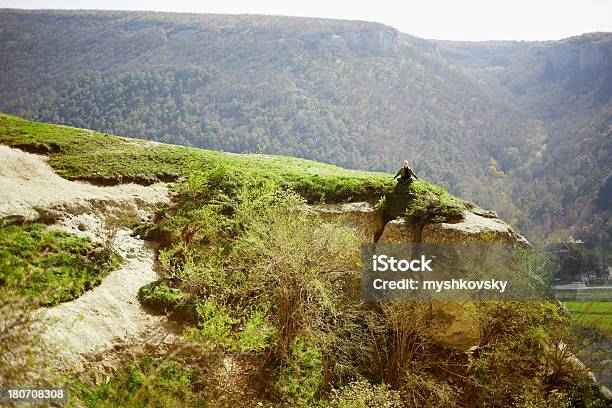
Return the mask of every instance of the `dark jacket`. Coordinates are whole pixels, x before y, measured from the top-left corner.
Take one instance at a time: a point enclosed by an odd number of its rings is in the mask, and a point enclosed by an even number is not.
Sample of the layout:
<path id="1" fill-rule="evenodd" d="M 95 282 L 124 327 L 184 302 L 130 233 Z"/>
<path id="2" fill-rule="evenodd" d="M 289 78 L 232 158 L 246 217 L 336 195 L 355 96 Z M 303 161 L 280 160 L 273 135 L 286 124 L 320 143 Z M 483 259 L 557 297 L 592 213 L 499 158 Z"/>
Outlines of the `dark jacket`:
<path id="1" fill-rule="evenodd" d="M 418 179 L 418 178 L 412 169 L 409 167 L 403 168 L 405 167 L 401 167 L 394 177 L 395 180 L 398 176 L 403 180 L 411 178 L 413 176 Z"/>

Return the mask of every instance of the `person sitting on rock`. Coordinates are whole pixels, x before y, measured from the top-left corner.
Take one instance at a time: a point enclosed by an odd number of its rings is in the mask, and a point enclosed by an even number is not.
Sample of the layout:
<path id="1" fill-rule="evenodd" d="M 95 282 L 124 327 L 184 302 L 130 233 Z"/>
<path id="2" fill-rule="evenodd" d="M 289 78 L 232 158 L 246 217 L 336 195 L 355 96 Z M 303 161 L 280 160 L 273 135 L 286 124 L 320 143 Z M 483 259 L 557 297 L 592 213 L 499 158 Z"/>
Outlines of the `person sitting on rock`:
<path id="1" fill-rule="evenodd" d="M 408 161 L 404 159 L 403 165 L 398 171 L 394 178 L 395 179 L 399 177 L 398 181 L 398 185 L 406 184 L 412 182 L 412 176 L 414 176 L 414 178 L 418 179 L 418 178 L 414 172 L 408 165 Z"/>

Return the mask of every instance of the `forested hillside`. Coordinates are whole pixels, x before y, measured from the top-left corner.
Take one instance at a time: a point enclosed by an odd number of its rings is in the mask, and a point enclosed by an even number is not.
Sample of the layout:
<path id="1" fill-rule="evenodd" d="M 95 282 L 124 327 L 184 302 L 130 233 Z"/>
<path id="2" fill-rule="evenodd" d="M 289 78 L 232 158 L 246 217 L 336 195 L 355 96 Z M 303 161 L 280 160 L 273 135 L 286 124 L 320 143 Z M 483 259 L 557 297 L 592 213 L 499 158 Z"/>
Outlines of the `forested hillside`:
<path id="1" fill-rule="evenodd" d="M 612 181 L 609 157 L 612 149 L 612 35 L 608 33 L 593 33 L 558 42 L 536 43 L 509 42 L 503 43 L 461 43 L 443 42 L 436 44 L 442 57 L 457 65 L 468 67 L 469 73 L 499 86 L 517 106 L 542 122 L 546 132 L 546 141 L 542 156 L 537 164 L 527 165 L 524 172 L 511 168 L 522 183 L 514 186 L 515 198 L 522 200 L 521 209 L 545 231 L 557 231 L 559 236 L 570 233 L 583 237 L 597 237 L 598 226 L 603 226 L 600 237 L 610 237 L 610 214 L 612 199 Z"/>
<path id="2" fill-rule="evenodd" d="M 610 237 L 610 152 L 612 76 L 612 37 L 604 33 L 551 43 L 455 43 L 421 40 L 380 24 L 304 18 L 127 12 L 0 11 L 0 110 L 38 120 L 84 127 L 104 132 L 211 149 L 292 155 L 360 169 L 392 171 L 406 157 L 419 175 L 498 212 L 531 238 L 572 235 L 586 239 Z"/>

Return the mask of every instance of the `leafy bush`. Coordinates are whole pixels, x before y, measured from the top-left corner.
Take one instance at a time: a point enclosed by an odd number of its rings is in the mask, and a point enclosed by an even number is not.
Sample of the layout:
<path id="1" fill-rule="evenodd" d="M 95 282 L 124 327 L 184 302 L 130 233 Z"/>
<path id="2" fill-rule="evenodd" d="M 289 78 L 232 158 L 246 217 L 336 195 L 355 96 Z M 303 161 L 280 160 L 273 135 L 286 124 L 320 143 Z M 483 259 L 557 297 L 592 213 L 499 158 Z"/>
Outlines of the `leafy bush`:
<path id="1" fill-rule="evenodd" d="M 191 320 L 195 320 L 194 300 L 192 296 L 178 288 L 172 286 L 172 282 L 166 279 L 155 281 L 144 286 L 139 289 L 138 298 L 143 305 L 147 306 L 160 313 L 170 314 L 177 318 Z"/>
<path id="2" fill-rule="evenodd" d="M 598 386 L 587 376 L 586 369 L 576 364 L 571 350 L 563 342 L 571 326 L 568 316 L 560 305 L 555 303 L 525 302 L 490 302 L 481 304 L 481 328 L 482 338 L 480 348 L 470 355 L 468 362 L 468 372 L 474 383 L 475 400 L 481 405 L 505 407 L 510 403 L 522 407 L 584 406 L 589 407 L 604 407 L 607 403 L 597 391 Z"/>
<path id="3" fill-rule="evenodd" d="M 320 389 L 323 379 L 323 357 L 319 349 L 301 337 L 296 337 L 291 347 L 289 360 L 286 366 L 281 369 L 281 372 L 274 386 L 274 391 L 278 395 L 278 399 L 287 405 L 297 407 L 301 406 L 308 407 L 314 400 Z"/>
<path id="4" fill-rule="evenodd" d="M 371 407 L 386 408 L 402 408 L 405 406 L 401 399 L 401 394 L 396 390 L 391 390 L 388 385 L 384 384 L 373 385 L 366 380 L 357 380 L 341 387 L 341 388 L 332 390 L 332 399 L 321 404 L 322 407 L 329 408 L 367 408 Z"/>
<path id="5" fill-rule="evenodd" d="M 144 356 L 138 360 L 124 365 L 118 371 L 110 380 L 94 386 L 78 382 L 71 387 L 76 398 L 71 399 L 71 405 L 76 406 L 77 401 L 90 408 L 99 407 L 135 408 L 144 407 L 158 408 L 205 407 L 207 402 L 207 397 L 197 391 L 197 381 L 192 370 L 174 358 L 169 360 L 159 357 Z"/>
<path id="6" fill-rule="evenodd" d="M 278 334 L 277 329 L 269 320 L 269 305 L 262 305 L 259 310 L 254 310 L 244 322 L 244 326 L 240 332 L 236 345 L 238 350 L 243 352 L 248 351 L 260 352 L 270 347 L 275 341 Z"/>

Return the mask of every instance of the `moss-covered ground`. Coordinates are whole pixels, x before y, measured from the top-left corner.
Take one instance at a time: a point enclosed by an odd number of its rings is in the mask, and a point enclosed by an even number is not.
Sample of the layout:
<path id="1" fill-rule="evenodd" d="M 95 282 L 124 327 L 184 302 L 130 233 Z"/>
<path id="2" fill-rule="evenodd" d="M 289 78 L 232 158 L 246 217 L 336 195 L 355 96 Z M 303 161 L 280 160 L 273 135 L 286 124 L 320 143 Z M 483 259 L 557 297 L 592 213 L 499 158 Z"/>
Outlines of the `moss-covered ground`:
<path id="1" fill-rule="evenodd" d="M 177 146 L 166 145 L 102 134 L 87 130 L 27 121 L 11 115 L 0 114 L 0 143 L 48 155 L 50 165 L 65 178 L 95 181 L 99 183 L 119 183 L 123 181 L 134 181 L 144 183 L 173 179 L 187 175 L 190 171 L 222 166 L 225 170 L 223 177 L 239 183 L 243 180 L 258 178 L 270 179 L 285 187 L 294 189 L 310 201 L 325 200 L 332 201 L 372 199 L 390 191 L 394 184 L 389 174 L 342 169 L 336 166 L 298 158 L 252 154 L 242 155 Z"/>
<path id="2" fill-rule="evenodd" d="M 71 300 L 100 283 L 103 278 L 119 264 L 119 258 L 114 254 L 100 245 L 92 243 L 89 239 L 83 238 L 64 232 L 49 230 L 42 224 L 31 224 L 22 226 L 16 225 L 0 226 L 0 289 L 6 293 L 10 293 L 31 301 L 35 301 L 43 305 L 52 305 Z"/>

